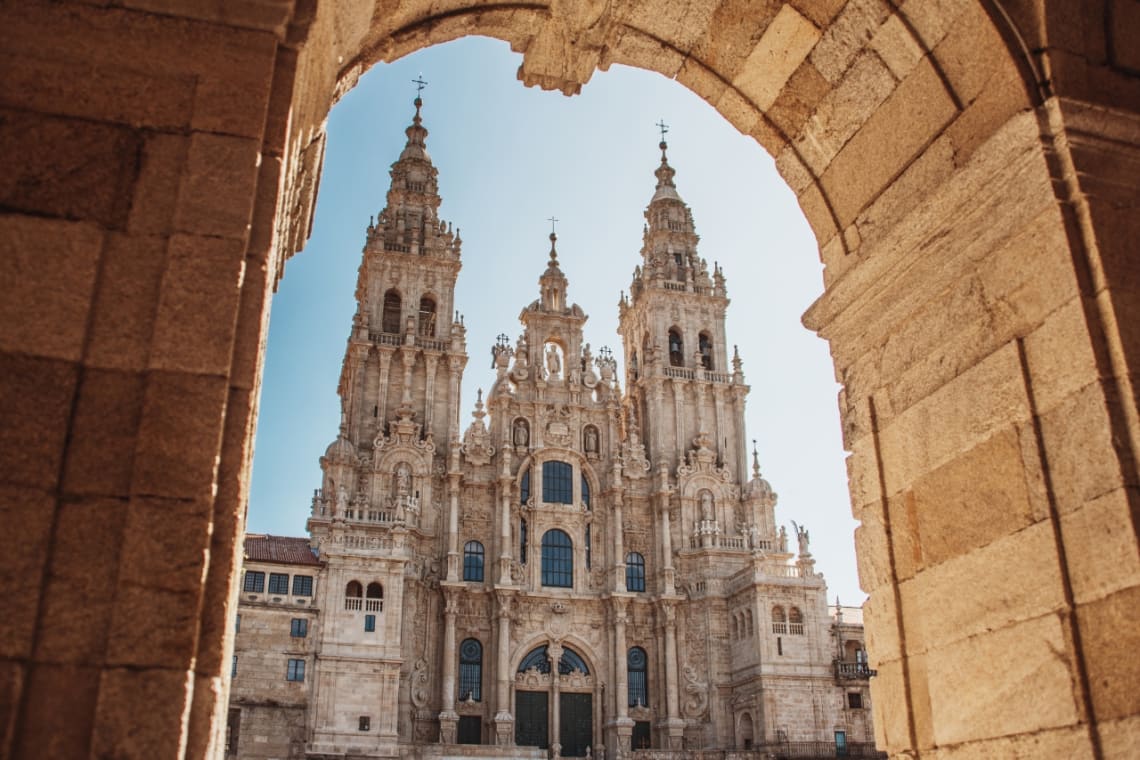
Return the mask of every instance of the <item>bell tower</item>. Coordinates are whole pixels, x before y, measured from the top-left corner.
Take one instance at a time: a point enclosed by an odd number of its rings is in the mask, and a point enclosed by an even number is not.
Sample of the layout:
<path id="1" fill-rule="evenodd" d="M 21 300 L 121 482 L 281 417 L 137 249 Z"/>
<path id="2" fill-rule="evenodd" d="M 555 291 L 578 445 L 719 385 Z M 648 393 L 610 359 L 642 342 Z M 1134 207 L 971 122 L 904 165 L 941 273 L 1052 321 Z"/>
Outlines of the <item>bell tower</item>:
<path id="1" fill-rule="evenodd" d="M 699 257 L 692 213 L 678 194 L 674 181 L 675 170 L 668 163 L 666 142 L 661 139 L 661 165 L 656 169 L 657 186 L 645 213 L 641 264 L 635 268 L 629 296 L 623 293 L 619 304 L 619 330 L 625 351 L 627 424 L 644 440 L 651 460 L 673 469 L 685 462 L 686 452 L 697 446 L 713 450 L 717 461 L 739 484 L 748 481 L 743 406 L 748 391 L 735 350 L 730 363 L 725 332 L 727 297 L 723 272 L 715 263 L 711 276 L 706 261 Z"/>

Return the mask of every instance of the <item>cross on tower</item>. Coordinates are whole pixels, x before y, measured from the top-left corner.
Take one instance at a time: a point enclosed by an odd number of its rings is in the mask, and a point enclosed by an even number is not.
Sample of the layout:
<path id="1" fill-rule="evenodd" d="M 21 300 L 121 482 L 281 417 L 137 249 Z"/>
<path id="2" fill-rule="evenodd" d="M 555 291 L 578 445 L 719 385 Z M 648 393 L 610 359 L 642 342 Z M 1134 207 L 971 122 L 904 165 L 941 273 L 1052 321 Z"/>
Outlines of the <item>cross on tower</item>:
<path id="1" fill-rule="evenodd" d="M 417 85 L 417 97 L 421 94 L 423 89 L 429 84 L 422 79 L 422 71 L 416 79 L 412 80 L 413 83 Z"/>
<path id="2" fill-rule="evenodd" d="M 547 219 L 550 221 L 552 226 L 552 228 L 551 235 L 555 234 L 555 222 L 560 221 L 553 216 Z"/>
<path id="3" fill-rule="evenodd" d="M 661 141 L 664 142 L 665 140 L 665 136 L 669 129 L 668 125 L 661 119 L 656 125 L 659 129 L 661 133 Z"/>

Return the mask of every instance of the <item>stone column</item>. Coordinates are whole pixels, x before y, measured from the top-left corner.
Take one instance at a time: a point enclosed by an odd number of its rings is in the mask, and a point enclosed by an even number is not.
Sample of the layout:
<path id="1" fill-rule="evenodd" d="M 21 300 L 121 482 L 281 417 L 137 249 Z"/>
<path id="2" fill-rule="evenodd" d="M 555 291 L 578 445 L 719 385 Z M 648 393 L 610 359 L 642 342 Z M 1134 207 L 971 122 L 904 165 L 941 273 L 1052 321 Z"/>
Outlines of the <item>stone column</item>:
<path id="1" fill-rule="evenodd" d="M 666 687 L 666 704 L 668 740 L 670 749 L 680 749 L 683 730 L 683 723 L 679 715 L 679 700 L 677 676 L 678 666 L 676 646 L 676 609 L 674 601 L 662 601 L 659 608 L 662 618 L 662 626 L 664 634 L 664 647 Z"/>
<path id="2" fill-rule="evenodd" d="M 425 353 L 426 376 L 425 383 L 425 406 L 423 428 L 425 434 L 433 434 L 434 406 L 434 391 L 437 366 L 439 357 L 434 354 Z"/>
<path id="3" fill-rule="evenodd" d="M 449 482 L 450 486 L 447 531 L 447 544 L 448 548 L 446 581 L 458 582 L 459 578 L 458 525 L 458 516 L 461 473 L 452 471 L 449 475 Z"/>
<path id="4" fill-rule="evenodd" d="M 454 744 L 456 739 L 458 716 L 454 709 L 456 674 L 456 637 L 457 589 L 444 588 L 445 600 L 445 623 L 442 652 L 441 685 L 440 743 Z"/>
<path id="5" fill-rule="evenodd" d="M 511 545 L 511 515 L 512 477 L 510 472 L 511 456 L 509 445 L 505 441 L 501 450 L 500 499 L 499 570 L 498 585 L 508 585 L 512 583 L 510 568 L 512 558 Z"/>
<path id="6" fill-rule="evenodd" d="M 661 463 L 658 468 L 658 490 L 655 496 L 660 517 L 660 542 L 663 566 L 664 593 L 669 596 L 675 592 L 675 572 L 672 562 L 672 546 L 670 516 L 670 497 L 668 489 L 668 472 L 667 465 Z"/>
<path id="7" fill-rule="evenodd" d="M 510 607 L 512 598 L 509 593 L 500 592 L 497 597 L 498 601 L 498 631 L 496 663 L 496 712 L 494 717 L 495 731 L 495 743 L 501 746 L 512 745 L 514 741 L 514 721 L 510 707 Z"/>
<path id="8" fill-rule="evenodd" d="M 613 512 L 611 525 L 614 575 L 615 576 L 611 583 L 611 588 L 619 592 L 627 591 L 625 574 L 624 529 L 623 506 L 624 508 L 623 490 L 620 486 L 621 482 L 621 464 L 615 463 L 612 474 L 612 482 L 619 486 L 612 490 L 610 495 Z"/>
<path id="9" fill-rule="evenodd" d="M 559 663 L 563 650 L 562 646 L 556 642 L 549 645 L 547 654 L 551 664 L 550 674 L 551 678 L 550 703 L 549 707 L 550 717 L 548 724 L 550 728 L 550 746 L 552 758 L 561 758 L 560 731 L 560 698 Z"/>

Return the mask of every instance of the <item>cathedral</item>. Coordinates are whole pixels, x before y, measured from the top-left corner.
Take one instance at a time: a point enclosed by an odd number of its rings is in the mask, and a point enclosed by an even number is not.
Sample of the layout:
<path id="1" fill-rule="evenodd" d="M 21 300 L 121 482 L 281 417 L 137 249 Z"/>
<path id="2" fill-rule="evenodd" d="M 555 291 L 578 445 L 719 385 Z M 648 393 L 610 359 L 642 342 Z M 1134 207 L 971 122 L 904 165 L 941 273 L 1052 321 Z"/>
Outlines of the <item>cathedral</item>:
<path id="1" fill-rule="evenodd" d="M 357 304 L 338 387 L 342 410 L 339 434 L 321 459 L 322 482 L 314 494 L 307 538 L 247 536 L 232 674 L 226 753 L 240 758 L 645 757 L 700 757 L 869 756 L 874 750 L 860 610 L 828 605 L 825 579 L 815 571 L 806 527 L 776 522 L 776 494 L 746 450 L 744 363 L 726 339 L 726 274 L 700 257 L 692 213 L 679 194 L 663 142 L 639 260 L 618 305 L 624 377 L 609 349 L 592 350 L 583 332 L 588 316 L 571 299 L 553 232 L 535 300 L 520 307 L 521 334 L 492 346 L 494 380 L 465 421 L 459 396 L 467 355 L 464 324 L 453 298 L 463 247 L 458 231 L 437 216 L 441 201 L 418 98 L 404 149 L 392 167 L 385 207 L 368 227 L 355 294 Z"/>

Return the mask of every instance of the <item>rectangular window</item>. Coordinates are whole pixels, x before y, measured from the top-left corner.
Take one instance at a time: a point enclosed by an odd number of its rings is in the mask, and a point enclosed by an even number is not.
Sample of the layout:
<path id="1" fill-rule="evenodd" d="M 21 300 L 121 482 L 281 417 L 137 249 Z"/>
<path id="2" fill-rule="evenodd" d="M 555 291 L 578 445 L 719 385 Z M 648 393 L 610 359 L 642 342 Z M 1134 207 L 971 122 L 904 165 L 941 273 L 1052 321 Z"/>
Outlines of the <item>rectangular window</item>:
<path id="1" fill-rule="evenodd" d="M 288 662 L 286 681 L 303 682 L 305 673 L 305 659 L 289 659 Z"/>
<path id="2" fill-rule="evenodd" d="M 475 715 L 460 716 L 458 725 L 457 740 L 459 744 L 471 744 L 476 745 L 481 744 L 481 734 L 482 722 L 480 717 Z"/>
<path id="3" fill-rule="evenodd" d="M 228 713 L 228 717 L 226 729 L 226 741 L 225 752 L 227 756 L 236 756 L 238 751 L 238 744 L 240 733 L 240 726 L 241 712 L 240 708 L 231 708 Z"/>
<path id="4" fill-rule="evenodd" d="M 271 573 L 269 579 L 269 593 L 284 595 L 288 594 L 288 590 L 289 574 Z"/>
<path id="5" fill-rule="evenodd" d="M 364 622 L 364 632 L 374 632 L 376 624 L 376 616 L 371 614 L 365 615 Z"/>
<path id="6" fill-rule="evenodd" d="M 303 638 L 307 636 L 307 619 L 299 618 L 294 618 L 291 622 L 291 637 L 296 638 Z"/>
<path id="7" fill-rule="evenodd" d="M 241 625 L 241 614 L 237 614 L 235 618 L 235 633 L 239 633 Z"/>
<path id="8" fill-rule="evenodd" d="M 236 677 L 237 673 L 237 667 L 238 657 L 236 654 L 232 656 L 231 673 L 231 677 Z"/>
<path id="9" fill-rule="evenodd" d="M 572 479 L 573 469 L 569 463 L 557 461 L 548 461 L 543 463 L 542 476 L 543 480 L 542 487 L 544 502 L 569 504 L 573 503 Z"/>
<path id="10" fill-rule="evenodd" d="M 308 597 L 313 595 L 313 577 L 306 575 L 293 575 L 293 596 L 304 596 Z"/>
<path id="11" fill-rule="evenodd" d="M 243 589 L 248 592 L 260 593 L 264 591 L 265 577 L 265 573 L 257 571 L 247 571 L 245 577 Z"/>
<path id="12" fill-rule="evenodd" d="M 358 730 L 366 732 L 370 730 L 370 716 L 360 716 L 358 723 Z"/>
<path id="13" fill-rule="evenodd" d="M 848 692 L 847 697 L 848 707 L 851 709 L 862 709 L 863 705 L 861 692 Z"/>

